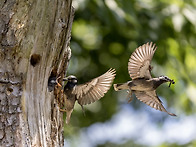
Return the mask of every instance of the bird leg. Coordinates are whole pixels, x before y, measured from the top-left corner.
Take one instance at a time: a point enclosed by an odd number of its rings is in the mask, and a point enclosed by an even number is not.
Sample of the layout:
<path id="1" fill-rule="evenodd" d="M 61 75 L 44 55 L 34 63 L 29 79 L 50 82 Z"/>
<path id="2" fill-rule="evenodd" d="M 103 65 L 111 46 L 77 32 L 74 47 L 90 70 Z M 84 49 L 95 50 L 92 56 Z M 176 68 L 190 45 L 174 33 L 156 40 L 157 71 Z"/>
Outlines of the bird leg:
<path id="1" fill-rule="evenodd" d="M 133 99 L 132 92 L 131 90 L 130 90 L 126 91 L 128 92 L 127 99 L 129 104 Z"/>

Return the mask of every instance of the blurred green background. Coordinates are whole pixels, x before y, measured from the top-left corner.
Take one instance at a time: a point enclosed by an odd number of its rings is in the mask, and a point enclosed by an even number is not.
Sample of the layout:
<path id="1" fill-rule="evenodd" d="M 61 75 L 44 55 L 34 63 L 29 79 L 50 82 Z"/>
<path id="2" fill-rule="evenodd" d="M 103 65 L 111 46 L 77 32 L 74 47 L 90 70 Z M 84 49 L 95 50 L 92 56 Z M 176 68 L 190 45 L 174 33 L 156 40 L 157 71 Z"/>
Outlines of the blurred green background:
<path id="1" fill-rule="evenodd" d="M 166 113 L 154 110 L 139 101 L 135 98 L 132 103 L 127 104 L 126 95 L 126 91 L 119 92 L 115 92 L 112 87 L 106 95 L 99 101 L 88 106 L 84 106 L 86 115 L 84 116 L 79 105 L 76 105 L 69 125 L 65 125 L 65 146 L 93 146 L 113 147 L 118 146 L 158 146 L 162 147 L 171 146 L 196 146 L 196 127 L 191 128 L 190 122 L 196 123 L 195 115 L 196 109 L 196 0 L 172 0 L 168 1 L 164 0 L 156 1 L 158 0 L 73 0 L 73 5 L 75 9 L 75 17 L 72 28 L 72 37 L 71 42 L 72 56 L 68 70 L 68 74 L 72 74 L 78 77 L 79 83 L 83 83 L 104 73 L 111 67 L 116 69 L 117 74 L 114 83 L 121 83 L 130 80 L 127 68 L 129 56 L 139 46 L 150 41 L 155 42 L 158 48 L 153 58 L 152 63 L 153 69 L 152 73 L 154 77 L 165 75 L 175 80 L 176 84 L 169 88 L 167 83 L 158 88 L 157 92 L 167 110 L 176 114 L 175 118 L 167 115 Z M 102 141 L 96 141 L 97 130 L 90 129 L 95 125 L 100 126 L 107 124 L 109 126 L 114 125 L 113 131 L 121 129 L 119 125 L 112 124 L 114 118 L 125 118 L 129 121 L 130 113 L 133 117 L 133 123 L 127 124 L 124 121 L 128 131 L 128 126 L 137 125 L 137 121 L 143 121 L 148 120 L 146 124 L 140 126 L 140 129 L 147 129 L 148 133 L 153 128 L 163 135 L 164 131 L 167 127 L 168 122 L 173 122 L 175 126 L 180 126 L 173 131 L 173 134 L 184 134 L 187 128 L 194 130 L 195 134 L 188 133 L 192 138 L 184 136 L 185 141 L 183 143 L 181 138 L 173 139 L 166 136 L 169 139 L 163 139 L 159 141 L 163 136 L 157 139 L 157 143 L 148 143 L 157 138 L 150 138 L 148 142 L 142 141 L 142 136 L 149 136 L 137 130 L 129 131 L 130 134 L 125 139 L 121 136 L 117 136 L 116 142 L 105 136 L 104 135 Z M 86 135 L 90 130 L 96 134 L 94 139 Z M 130 112 L 128 116 L 122 115 L 127 112 Z M 114 122 L 123 123 L 118 119 Z M 178 124 L 183 124 L 185 129 L 181 130 L 184 127 Z M 138 120 L 137 116 L 142 116 Z M 101 126 L 99 129 L 105 129 Z M 187 123 L 183 123 L 186 119 Z M 137 138 L 141 138 L 140 142 Z"/>

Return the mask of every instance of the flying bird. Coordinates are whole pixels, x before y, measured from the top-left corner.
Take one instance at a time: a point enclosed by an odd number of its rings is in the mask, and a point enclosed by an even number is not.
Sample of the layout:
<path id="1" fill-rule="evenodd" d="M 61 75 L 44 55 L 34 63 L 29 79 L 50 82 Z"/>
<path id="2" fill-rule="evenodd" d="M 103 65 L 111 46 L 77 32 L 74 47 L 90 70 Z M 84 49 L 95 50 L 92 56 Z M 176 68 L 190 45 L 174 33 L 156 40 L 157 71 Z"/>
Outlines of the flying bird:
<path id="1" fill-rule="evenodd" d="M 109 90 L 115 77 L 115 69 L 109 69 L 107 72 L 100 76 L 96 78 L 95 78 L 88 82 L 84 84 L 79 84 L 78 86 L 78 81 L 76 77 L 72 75 L 71 75 L 65 78 L 63 78 L 63 81 L 67 81 L 66 85 L 64 87 L 63 94 L 65 110 L 61 109 L 59 110 L 67 112 L 66 113 L 66 124 L 68 124 L 70 120 L 70 119 L 76 100 L 81 106 L 83 110 L 83 105 L 91 104 L 92 103 L 98 100 L 103 97 L 105 93 Z"/>
<path id="2" fill-rule="evenodd" d="M 167 113 L 172 116 L 176 116 L 176 115 L 167 111 L 162 104 L 162 102 L 159 98 L 156 93 L 156 89 L 162 84 L 166 82 L 170 82 L 169 86 L 170 88 L 170 85 L 175 83 L 175 82 L 166 76 L 160 76 L 157 78 L 152 78 L 151 73 L 152 67 L 150 64 L 153 56 L 157 48 L 156 45 L 151 42 L 151 44 L 147 43 L 139 47 L 134 51 L 130 57 L 128 64 L 128 70 L 129 74 L 132 79 L 132 81 L 127 81 L 129 82 L 118 84 L 113 84 L 115 91 L 126 89 L 128 90 L 128 94 L 127 98 L 130 100 L 127 102 L 131 102 L 133 98 L 133 94 L 141 101 L 149 106 L 158 110 L 163 111 Z"/>

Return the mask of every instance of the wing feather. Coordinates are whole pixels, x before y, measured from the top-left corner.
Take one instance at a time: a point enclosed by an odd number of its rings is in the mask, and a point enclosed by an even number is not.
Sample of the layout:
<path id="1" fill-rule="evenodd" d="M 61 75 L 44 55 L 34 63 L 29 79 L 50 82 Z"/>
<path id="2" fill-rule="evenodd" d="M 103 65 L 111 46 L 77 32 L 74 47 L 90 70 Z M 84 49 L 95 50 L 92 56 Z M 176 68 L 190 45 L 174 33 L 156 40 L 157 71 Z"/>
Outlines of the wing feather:
<path id="1" fill-rule="evenodd" d="M 162 102 L 158 97 L 155 91 L 155 90 L 153 91 L 135 91 L 134 93 L 139 100 L 153 108 L 157 109 L 155 110 L 163 111 L 169 114 L 169 115 L 176 116 L 176 115 L 167 111 L 162 104 Z"/>
<path id="2" fill-rule="evenodd" d="M 141 47 L 139 50 L 142 57 L 143 58 L 145 58 L 145 53 L 146 55 L 145 50 L 144 48 L 142 51 Z"/>
<path id="3" fill-rule="evenodd" d="M 151 75 L 149 67 L 150 67 L 150 63 L 155 52 L 157 48 L 156 49 L 156 45 L 151 42 L 150 44 L 148 43 L 145 44 L 139 47 L 134 51 L 130 57 L 128 64 L 128 70 L 131 78 L 133 79 L 140 78 L 144 78 L 148 79 L 152 78 Z"/>
<path id="4" fill-rule="evenodd" d="M 81 84 L 74 87 L 73 93 L 76 94 L 76 99 L 77 97 L 78 102 L 80 105 L 84 105 L 92 103 L 98 100 L 103 97 L 105 93 L 109 90 L 113 81 L 115 77 L 115 69 L 109 69 L 106 73 L 84 84 Z"/>

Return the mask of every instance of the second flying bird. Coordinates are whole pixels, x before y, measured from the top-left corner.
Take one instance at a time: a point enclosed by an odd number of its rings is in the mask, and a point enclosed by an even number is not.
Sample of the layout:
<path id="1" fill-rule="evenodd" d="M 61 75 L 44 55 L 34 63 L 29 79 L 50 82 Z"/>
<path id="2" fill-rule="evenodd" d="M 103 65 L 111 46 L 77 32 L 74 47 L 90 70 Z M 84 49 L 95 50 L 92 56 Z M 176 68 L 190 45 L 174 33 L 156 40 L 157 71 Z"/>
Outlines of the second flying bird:
<path id="1" fill-rule="evenodd" d="M 151 73 L 152 67 L 150 63 L 155 52 L 157 48 L 151 41 L 151 44 L 147 43 L 137 48 L 132 54 L 129 60 L 128 64 L 128 68 L 129 74 L 133 81 L 129 81 L 125 83 L 119 84 L 114 84 L 114 88 L 116 91 L 126 89 L 128 90 L 128 94 L 129 102 L 131 102 L 133 98 L 132 94 L 134 93 L 135 95 L 138 99 L 151 107 L 161 111 L 163 111 L 169 114 L 169 115 L 176 116 L 176 115 L 167 111 L 162 104 L 162 102 L 159 98 L 156 93 L 156 88 L 157 88 L 162 84 L 166 82 L 170 82 L 170 84 L 174 84 L 175 82 L 166 76 L 161 76 L 157 78 L 152 78 Z"/>

